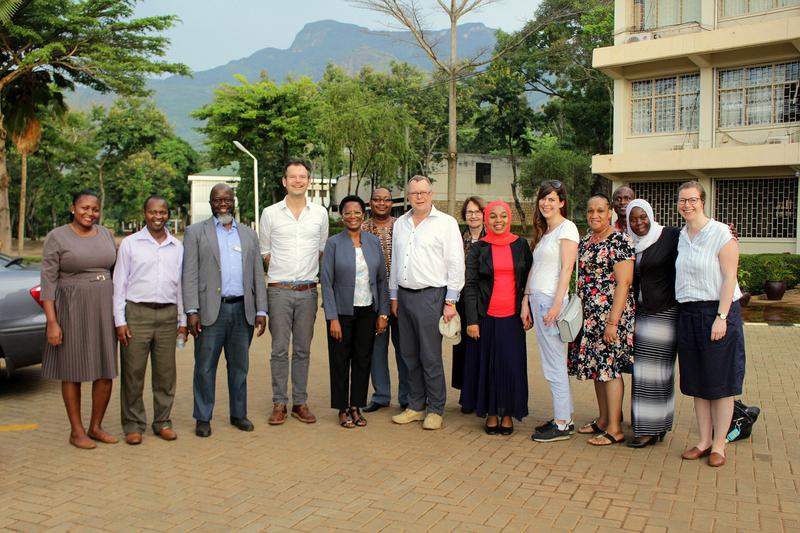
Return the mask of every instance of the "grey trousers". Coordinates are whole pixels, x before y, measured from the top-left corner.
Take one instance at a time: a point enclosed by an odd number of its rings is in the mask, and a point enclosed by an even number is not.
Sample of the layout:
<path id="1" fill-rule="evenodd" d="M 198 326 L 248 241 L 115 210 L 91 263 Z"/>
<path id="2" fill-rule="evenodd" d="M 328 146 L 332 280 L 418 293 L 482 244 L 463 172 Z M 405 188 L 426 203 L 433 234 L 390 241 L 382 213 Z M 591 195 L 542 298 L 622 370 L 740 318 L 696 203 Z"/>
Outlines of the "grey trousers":
<path id="1" fill-rule="evenodd" d="M 154 410 L 152 428 L 156 432 L 165 427 L 172 427 L 170 418 L 176 389 L 176 363 L 175 359 L 177 318 L 177 305 L 172 305 L 159 309 L 153 309 L 129 301 L 126 305 L 126 321 L 131 334 L 127 347 L 121 346 L 121 392 L 120 401 L 122 426 L 125 433 L 144 432 L 147 425 L 143 394 L 145 375 L 149 356 L 152 362 L 151 377 Z"/>
<path id="2" fill-rule="evenodd" d="M 398 292 L 398 321 L 400 336 L 401 354 L 408 370 L 409 396 L 409 407 L 416 411 L 428 411 L 442 416 L 446 400 L 446 384 L 442 359 L 442 337 L 437 326 L 443 310 L 446 292 L 446 287 L 424 289 L 414 292 L 400 288 Z"/>
<path id="3" fill-rule="evenodd" d="M 292 405 L 299 405 L 307 402 L 307 387 L 311 344 L 318 305 L 317 289 L 300 291 L 278 288 L 268 288 L 268 302 L 269 314 L 268 325 L 272 340 L 272 349 L 270 363 L 272 379 L 273 403 L 288 404 L 289 348 L 290 340 L 292 345 L 291 369 L 292 387 Z"/>

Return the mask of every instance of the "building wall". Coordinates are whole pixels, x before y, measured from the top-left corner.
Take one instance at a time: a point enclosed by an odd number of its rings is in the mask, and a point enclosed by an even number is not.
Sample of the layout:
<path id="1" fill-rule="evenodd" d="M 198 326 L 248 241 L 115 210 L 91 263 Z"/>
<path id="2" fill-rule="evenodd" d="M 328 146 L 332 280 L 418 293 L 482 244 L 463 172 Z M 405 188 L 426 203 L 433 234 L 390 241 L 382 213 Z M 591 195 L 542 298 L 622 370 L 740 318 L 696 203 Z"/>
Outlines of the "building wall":
<path id="1" fill-rule="evenodd" d="M 613 154 L 593 156 L 593 172 L 609 177 L 614 185 L 631 184 L 635 190 L 652 194 L 657 203 L 656 216 L 668 223 L 678 223 L 674 191 L 678 183 L 695 178 L 705 185 L 710 198 L 705 205 L 709 215 L 732 221 L 743 230 L 741 242 L 743 252 L 776 251 L 800 252 L 797 224 L 800 181 L 800 68 L 795 68 L 800 59 L 800 0 L 776 0 L 772 9 L 755 13 L 731 16 L 735 8 L 766 4 L 735 0 L 616 0 L 615 5 L 615 45 L 594 51 L 594 65 L 614 79 L 614 121 Z M 659 8 L 674 18 L 676 5 L 689 15 L 675 24 L 658 26 Z M 696 79 L 696 89 L 680 96 L 680 85 L 686 74 L 689 88 Z"/>
<path id="2" fill-rule="evenodd" d="M 209 203 L 209 199 L 212 187 L 218 183 L 224 182 L 229 184 L 235 190 L 238 186 L 240 178 L 235 176 L 221 176 L 217 175 L 211 176 L 197 175 L 187 176 L 190 183 L 190 225 L 206 219 L 211 216 L 211 207 Z M 238 219 L 238 208 L 237 211 L 237 221 Z"/>

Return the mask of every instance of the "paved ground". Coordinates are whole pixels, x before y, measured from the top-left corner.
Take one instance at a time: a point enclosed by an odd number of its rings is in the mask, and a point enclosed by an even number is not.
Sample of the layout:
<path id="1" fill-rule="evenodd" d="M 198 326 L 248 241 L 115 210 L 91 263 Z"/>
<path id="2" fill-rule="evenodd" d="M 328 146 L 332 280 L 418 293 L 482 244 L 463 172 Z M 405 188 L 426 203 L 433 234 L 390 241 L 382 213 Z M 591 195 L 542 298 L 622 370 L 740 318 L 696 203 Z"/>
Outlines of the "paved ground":
<path id="1" fill-rule="evenodd" d="M 309 426 L 292 419 L 280 428 L 265 424 L 271 408 L 267 367 L 268 335 L 254 343 L 251 351 L 250 414 L 257 430 L 243 434 L 228 424 L 224 369 L 220 368 L 217 410 L 211 439 L 195 438 L 191 416 L 191 344 L 179 353 L 179 382 L 173 422 L 181 438 L 170 444 L 148 434 L 142 446 L 104 445 L 93 451 L 80 451 L 67 445 L 68 429 L 58 383 L 40 380 L 38 367 L 21 371 L 15 379 L 0 384 L 0 530 L 229 531 L 235 529 L 258 531 L 620 531 L 800 531 L 800 453 L 798 425 L 799 327 L 747 326 L 748 368 L 744 399 L 763 408 L 752 439 L 729 446 L 729 465 L 715 470 L 700 462 L 681 462 L 680 451 L 694 443 L 692 402 L 679 398 L 674 431 L 660 445 L 637 451 L 621 446 L 600 449 L 589 446 L 581 435 L 562 443 L 538 444 L 528 439 L 534 425 L 549 417 L 550 396 L 541 374 L 533 333 L 529 334 L 530 415 L 511 437 L 485 436 L 478 418 L 458 413 L 456 393 L 450 393 L 443 431 L 424 432 L 418 424 L 395 426 L 389 419 L 396 409 L 371 414 L 366 429 L 339 429 L 329 403 L 327 360 L 321 318 L 317 323 L 310 382 L 311 406 L 321 420 Z M 595 411 L 591 384 L 581 382 L 574 387 L 578 423 L 590 419 Z M 120 435 L 118 392 L 115 388 L 105 428 Z"/>

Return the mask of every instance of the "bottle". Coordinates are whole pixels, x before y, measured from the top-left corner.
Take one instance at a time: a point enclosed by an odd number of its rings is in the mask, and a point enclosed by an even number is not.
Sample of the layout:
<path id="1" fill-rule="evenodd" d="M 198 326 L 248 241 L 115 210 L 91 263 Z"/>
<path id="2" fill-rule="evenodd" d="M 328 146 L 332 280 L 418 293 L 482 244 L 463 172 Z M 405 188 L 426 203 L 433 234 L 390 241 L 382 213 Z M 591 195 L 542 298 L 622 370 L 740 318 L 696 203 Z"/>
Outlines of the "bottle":
<path id="1" fill-rule="evenodd" d="M 182 349 L 186 346 L 185 345 L 186 338 L 184 334 L 179 333 L 176 338 L 176 349 Z M 178 323 L 178 326 L 180 326 L 180 323 Z"/>

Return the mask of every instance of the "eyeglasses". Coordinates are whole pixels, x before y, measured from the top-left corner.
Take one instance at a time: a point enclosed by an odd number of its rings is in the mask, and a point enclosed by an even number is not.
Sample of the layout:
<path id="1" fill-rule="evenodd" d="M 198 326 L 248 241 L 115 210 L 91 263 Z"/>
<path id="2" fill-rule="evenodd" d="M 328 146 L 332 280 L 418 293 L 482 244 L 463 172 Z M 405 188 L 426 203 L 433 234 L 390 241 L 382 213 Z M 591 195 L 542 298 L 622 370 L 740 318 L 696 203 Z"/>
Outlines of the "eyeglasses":
<path id="1" fill-rule="evenodd" d="M 351 211 L 345 211 L 342 215 L 343 217 L 350 218 L 359 218 L 364 216 L 364 213 L 361 211 L 355 211 L 357 212 Z"/>
<path id="2" fill-rule="evenodd" d="M 431 191 L 421 191 L 419 192 L 409 192 L 408 195 L 410 197 L 423 198 L 431 194 Z"/>
<path id="3" fill-rule="evenodd" d="M 688 198 L 680 198 L 678 201 L 678 205 L 685 205 L 687 204 L 691 206 L 695 206 L 701 199 L 698 197 L 692 197 Z"/>
<path id="4" fill-rule="evenodd" d="M 215 205 L 221 205 L 226 204 L 231 205 L 235 204 L 235 199 L 227 198 L 214 198 L 216 199 L 211 199 L 210 202 L 211 203 Z"/>
<path id="5" fill-rule="evenodd" d="M 558 180 L 546 180 L 542 182 L 540 186 L 550 186 L 556 189 L 561 189 L 563 186 L 562 182 Z"/>
<path id="6" fill-rule="evenodd" d="M 482 211 L 478 210 L 467 210 L 465 214 L 466 214 L 467 217 L 476 216 L 480 216 L 482 215 Z"/>

